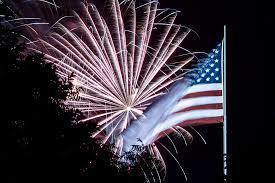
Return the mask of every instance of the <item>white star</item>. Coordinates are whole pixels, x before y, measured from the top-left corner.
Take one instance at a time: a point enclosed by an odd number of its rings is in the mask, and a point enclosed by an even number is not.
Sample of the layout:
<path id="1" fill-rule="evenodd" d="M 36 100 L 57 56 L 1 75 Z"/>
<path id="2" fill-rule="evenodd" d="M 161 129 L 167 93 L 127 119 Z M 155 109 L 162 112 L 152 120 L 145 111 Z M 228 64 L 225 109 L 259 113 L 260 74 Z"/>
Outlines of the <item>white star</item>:
<path id="1" fill-rule="evenodd" d="M 215 53 L 219 53 L 219 51 L 217 50 L 215 50 Z"/>
<path id="2" fill-rule="evenodd" d="M 209 56 L 212 58 L 214 58 L 214 55 Z"/>
<path id="3" fill-rule="evenodd" d="M 218 72 L 219 70 L 219 68 L 215 68 L 215 71 Z"/>
<path id="4" fill-rule="evenodd" d="M 201 80 L 201 78 L 197 79 L 197 82 L 200 82 Z"/>
<path id="5" fill-rule="evenodd" d="M 200 75 L 202 76 L 200 77 L 203 77 L 207 74 L 204 73 Z"/>
<path id="6" fill-rule="evenodd" d="M 215 80 L 219 80 L 219 77 L 216 77 Z"/>
<path id="7" fill-rule="evenodd" d="M 206 80 L 206 81 L 210 81 L 210 80 L 209 76 Z"/>
<path id="8" fill-rule="evenodd" d="M 215 59 L 215 63 L 218 63 L 219 60 L 217 59 Z"/>
<path id="9" fill-rule="evenodd" d="M 214 64 L 209 65 L 212 67 L 214 67 Z"/>
<path id="10" fill-rule="evenodd" d="M 208 68 L 204 71 L 209 72 L 211 70 Z"/>
<path id="11" fill-rule="evenodd" d="M 209 75 L 214 76 L 214 73 L 213 72 Z"/>

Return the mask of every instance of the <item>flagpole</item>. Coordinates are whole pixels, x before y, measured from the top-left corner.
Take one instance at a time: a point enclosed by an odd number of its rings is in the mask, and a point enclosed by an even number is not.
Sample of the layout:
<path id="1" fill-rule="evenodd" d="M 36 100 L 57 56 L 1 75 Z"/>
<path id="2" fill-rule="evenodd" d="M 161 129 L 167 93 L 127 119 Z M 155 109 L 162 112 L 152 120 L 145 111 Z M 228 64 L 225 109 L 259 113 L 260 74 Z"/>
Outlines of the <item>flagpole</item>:
<path id="1" fill-rule="evenodd" d="M 223 132 L 223 166 L 224 182 L 227 182 L 227 118 L 226 101 L 226 25 L 224 25 L 224 34 L 223 47 L 222 51 L 223 49 L 223 63 L 223 98 L 224 102 L 223 103 L 224 115 Z"/>

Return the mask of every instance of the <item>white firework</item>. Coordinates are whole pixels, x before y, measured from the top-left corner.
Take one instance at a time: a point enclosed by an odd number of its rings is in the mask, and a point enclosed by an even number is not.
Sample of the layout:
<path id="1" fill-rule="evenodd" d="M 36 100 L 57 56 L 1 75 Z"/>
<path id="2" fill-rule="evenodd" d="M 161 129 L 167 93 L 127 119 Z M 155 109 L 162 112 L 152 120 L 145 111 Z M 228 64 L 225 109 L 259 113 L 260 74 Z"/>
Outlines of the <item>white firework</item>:
<path id="1" fill-rule="evenodd" d="M 196 57 L 193 53 L 182 47 L 182 42 L 192 30 L 184 26 L 175 23 L 178 11 L 171 9 L 159 9 L 157 0 L 125 0 L 120 2 L 116 0 L 107 0 L 102 14 L 91 2 L 76 0 L 77 7 L 67 3 L 51 0 L 53 1 L 25 1 L 21 3 L 11 1 L 14 7 L 20 7 L 25 6 L 25 10 L 18 8 L 19 16 L 13 19 L 2 21 L 2 23 L 12 23 L 18 28 L 23 28 L 23 37 L 27 43 L 29 49 L 36 52 L 45 54 L 46 61 L 54 64 L 57 68 L 58 75 L 63 78 L 74 72 L 74 87 L 81 88 L 78 100 L 67 100 L 67 104 L 82 111 L 85 115 L 85 119 L 81 119 L 80 123 L 96 123 L 99 129 L 92 137 L 101 139 L 103 143 L 114 143 L 118 154 L 122 153 L 124 140 L 121 135 L 126 130 L 140 117 L 156 98 L 165 94 L 169 86 L 182 77 L 186 70 L 186 65 Z M 175 126 L 170 128 L 176 133 L 184 138 L 189 135 L 183 128 Z M 163 159 L 153 141 L 149 141 L 151 151 L 160 159 Z"/>

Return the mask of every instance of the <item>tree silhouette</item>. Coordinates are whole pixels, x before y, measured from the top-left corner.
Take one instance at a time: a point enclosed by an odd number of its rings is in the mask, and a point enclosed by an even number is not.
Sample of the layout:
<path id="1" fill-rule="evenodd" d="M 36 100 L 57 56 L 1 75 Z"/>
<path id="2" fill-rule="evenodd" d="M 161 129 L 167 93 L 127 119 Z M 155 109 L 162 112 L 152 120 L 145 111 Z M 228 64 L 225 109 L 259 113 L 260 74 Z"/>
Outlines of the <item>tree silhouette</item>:
<path id="1" fill-rule="evenodd" d="M 7 161 L 7 167 L 12 169 L 12 174 L 17 173 L 19 177 L 24 176 L 28 176 L 29 173 L 38 175 L 43 174 L 61 174 L 72 170 L 65 170 L 62 168 L 70 167 L 64 165 L 70 163 L 68 153 L 78 148 L 77 142 L 72 141 L 71 134 L 75 127 L 74 126 L 81 116 L 80 112 L 65 106 L 64 101 L 71 95 L 72 85 L 69 76 L 67 81 L 60 80 L 55 72 L 55 68 L 51 64 L 44 62 L 43 55 L 38 54 L 24 55 L 24 44 L 18 44 L 18 33 L 12 32 L 1 27 L 1 35 L 0 52 L 2 57 L 1 62 L 1 92 L 2 102 L 1 139 L 4 151 L 8 157 L 1 157 Z"/>

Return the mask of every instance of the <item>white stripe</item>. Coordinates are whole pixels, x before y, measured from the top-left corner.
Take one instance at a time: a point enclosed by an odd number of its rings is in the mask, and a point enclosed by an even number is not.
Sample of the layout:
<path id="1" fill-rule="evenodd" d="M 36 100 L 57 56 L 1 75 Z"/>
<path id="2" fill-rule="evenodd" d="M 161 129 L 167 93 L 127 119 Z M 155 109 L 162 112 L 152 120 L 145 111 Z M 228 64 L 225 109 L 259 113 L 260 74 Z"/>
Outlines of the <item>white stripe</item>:
<path id="1" fill-rule="evenodd" d="M 162 123 L 161 123 L 159 127 L 155 129 L 153 133 L 156 135 L 161 132 L 166 130 L 171 127 L 183 122 L 184 121 L 198 119 L 204 118 L 213 117 L 223 116 L 223 109 L 209 109 L 207 110 L 195 110 L 182 113 L 178 113 L 171 115 Z"/>
<path id="2" fill-rule="evenodd" d="M 180 100 L 175 106 L 172 110 L 170 114 L 171 114 L 180 110 L 182 110 L 189 107 L 200 105 L 212 104 L 219 103 L 223 103 L 223 97 L 221 96 L 210 96 L 205 97 L 206 96 L 202 97 L 190 98 Z"/>
<path id="3" fill-rule="evenodd" d="M 185 94 L 193 93 L 197 92 L 201 92 L 215 90 L 223 90 L 223 88 L 222 83 L 213 83 L 209 84 L 199 84 L 191 86 L 189 89 L 188 88 Z"/>

